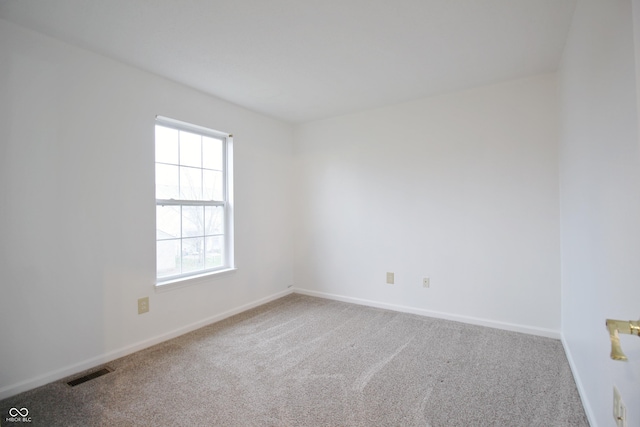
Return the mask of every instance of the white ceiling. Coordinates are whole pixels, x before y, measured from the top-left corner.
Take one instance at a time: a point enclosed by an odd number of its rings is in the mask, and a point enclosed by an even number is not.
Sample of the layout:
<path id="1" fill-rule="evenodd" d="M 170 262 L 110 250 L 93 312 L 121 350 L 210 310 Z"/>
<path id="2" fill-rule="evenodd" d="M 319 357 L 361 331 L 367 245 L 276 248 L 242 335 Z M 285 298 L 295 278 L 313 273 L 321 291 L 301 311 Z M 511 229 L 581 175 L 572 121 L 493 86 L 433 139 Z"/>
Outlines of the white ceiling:
<path id="1" fill-rule="evenodd" d="M 368 109 L 442 93 L 557 70 L 577 0 L 94 0 L 0 0 L 0 17 L 40 32 L 163 76 L 256 111 L 291 122 L 303 122 Z"/>

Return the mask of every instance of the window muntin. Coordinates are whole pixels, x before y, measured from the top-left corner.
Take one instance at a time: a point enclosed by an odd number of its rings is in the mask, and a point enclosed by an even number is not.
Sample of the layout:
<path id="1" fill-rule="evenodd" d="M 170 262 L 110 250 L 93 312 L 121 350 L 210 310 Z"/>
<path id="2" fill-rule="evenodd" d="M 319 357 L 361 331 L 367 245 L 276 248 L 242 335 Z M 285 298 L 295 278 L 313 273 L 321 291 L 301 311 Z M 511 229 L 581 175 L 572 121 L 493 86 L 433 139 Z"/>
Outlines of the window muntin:
<path id="1" fill-rule="evenodd" d="M 157 117 L 155 129 L 156 208 L 156 270 L 158 283 L 231 268 L 233 259 L 232 248 L 232 228 L 230 198 L 230 135 L 171 119 Z"/>

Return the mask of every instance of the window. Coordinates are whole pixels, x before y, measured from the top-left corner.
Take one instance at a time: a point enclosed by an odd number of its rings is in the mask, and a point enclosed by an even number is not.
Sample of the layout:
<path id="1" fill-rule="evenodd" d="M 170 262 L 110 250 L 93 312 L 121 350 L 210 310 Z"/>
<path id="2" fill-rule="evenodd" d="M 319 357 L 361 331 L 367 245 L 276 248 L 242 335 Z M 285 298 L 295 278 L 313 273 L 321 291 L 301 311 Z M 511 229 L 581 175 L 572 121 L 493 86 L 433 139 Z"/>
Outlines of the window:
<path id="1" fill-rule="evenodd" d="M 167 118 L 157 116 L 155 127 L 155 174 L 156 210 L 156 267 L 158 283 L 233 268 L 231 166 L 231 135 Z"/>

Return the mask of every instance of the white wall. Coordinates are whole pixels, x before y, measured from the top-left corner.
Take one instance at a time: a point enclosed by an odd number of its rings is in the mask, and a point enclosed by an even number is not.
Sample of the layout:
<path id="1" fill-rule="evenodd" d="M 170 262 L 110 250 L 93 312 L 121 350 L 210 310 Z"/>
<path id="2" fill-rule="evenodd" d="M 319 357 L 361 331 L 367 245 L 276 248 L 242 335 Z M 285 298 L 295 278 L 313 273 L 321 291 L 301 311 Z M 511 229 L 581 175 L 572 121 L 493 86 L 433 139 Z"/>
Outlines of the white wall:
<path id="1" fill-rule="evenodd" d="M 630 359 L 627 363 L 609 360 L 610 346 L 605 324 L 605 318 L 632 320 L 640 318 L 640 161 L 636 86 L 637 82 L 631 1 L 627 0 L 604 1 L 598 0 L 583 0 L 578 2 L 563 59 L 560 75 L 562 124 L 560 159 L 561 181 L 562 276 L 562 330 L 565 343 L 592 426 L 614 426 L 612 414 L 612 388 L 617 385 L 627 406 L 629 426 L 640 426 L 640 338 L 629 336 L 621 336 L 622 348 Z"/>
<path id="2" fill-rule="evenodd" d="M 392 306 L 416 312 L 552 336 L 560 336 L 559 209 L 557 147 L 557 104 L 555 75 L 545 75 L 297 126 L 295 133 L 296 226 L 294 279 L 297 288 L 315 294 L 326 294 L 375 305 Z M 386 285 L 386 271 L 395 272 L 396 285 Z M 422 288 L 422 276 L 431 276 L 431 289 Z"/>
<path id="3" fill-rule="evenodd" d="M 285 291 L 292 282 L 291 183 L 292 127 L 171 82 L 37 34 L 0 19 L 0 398 L 77 371 L 211 320 L 232 310 Z M 193 286 L 160 293 L 154 291 L 155 280 L 154 120 L 156 113 L 234 134 L 235 154 L 236 246 L 237 272 Z M 137 298 L 150 296 L 150 313 L 137 315 Z"/>

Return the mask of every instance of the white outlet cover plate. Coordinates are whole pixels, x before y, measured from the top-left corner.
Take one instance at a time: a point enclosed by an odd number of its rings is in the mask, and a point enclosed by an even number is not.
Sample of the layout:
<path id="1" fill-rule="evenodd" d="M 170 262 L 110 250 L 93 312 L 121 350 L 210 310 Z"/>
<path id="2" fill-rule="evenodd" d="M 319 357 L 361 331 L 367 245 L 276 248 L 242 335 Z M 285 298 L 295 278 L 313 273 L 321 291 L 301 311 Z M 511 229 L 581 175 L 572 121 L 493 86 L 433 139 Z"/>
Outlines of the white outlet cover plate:
<path id="1" fill-rule="evenodd" d="M 616 423 L 616 427 L 627 427 L 626 411 L 626 407 L 623 402 L 620 393 L 618 389 L 614 385 L 613 394 L 614 394 L 613 401 L 613 413 L 614 419 Z"/>

